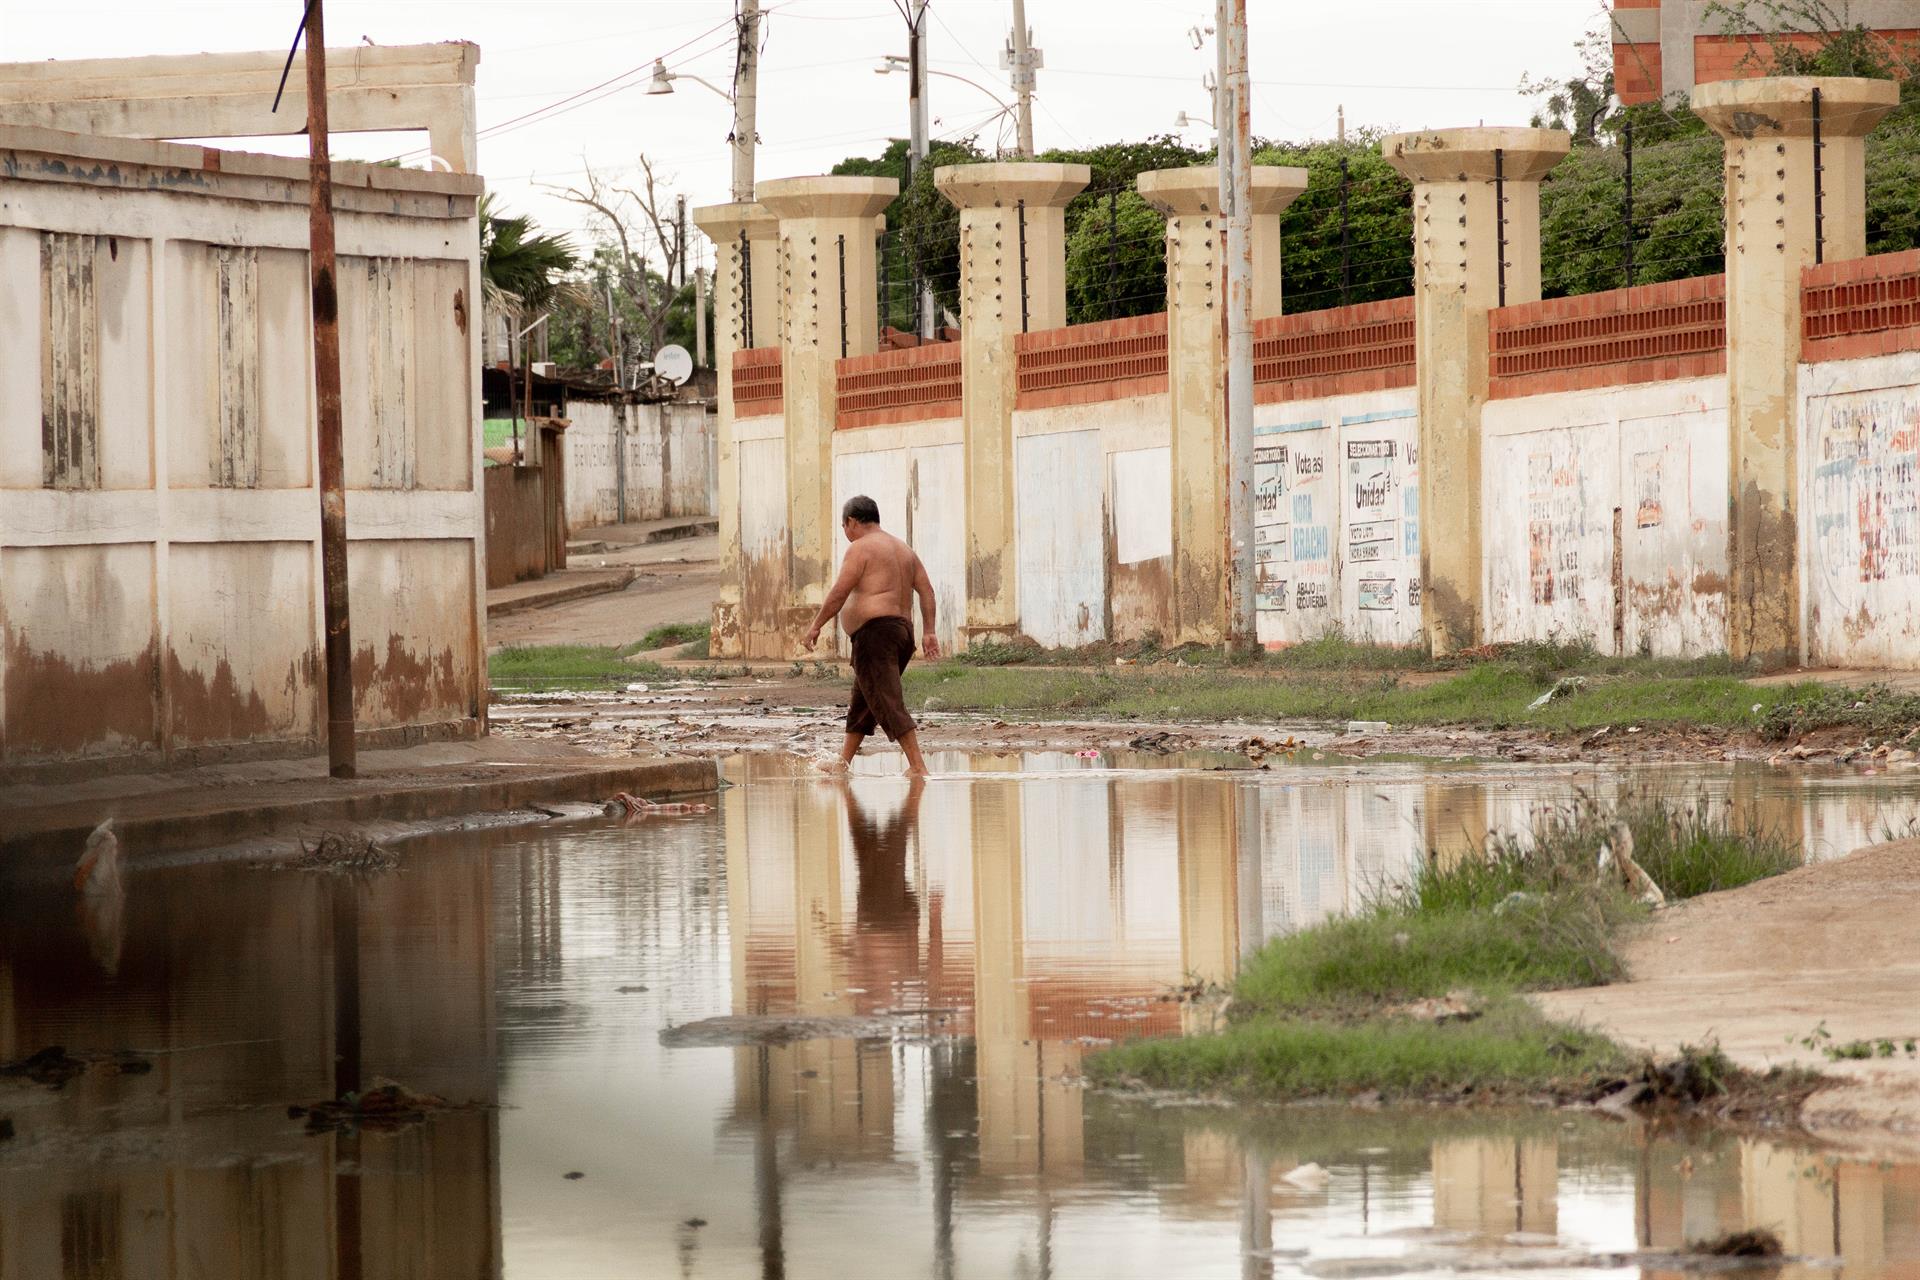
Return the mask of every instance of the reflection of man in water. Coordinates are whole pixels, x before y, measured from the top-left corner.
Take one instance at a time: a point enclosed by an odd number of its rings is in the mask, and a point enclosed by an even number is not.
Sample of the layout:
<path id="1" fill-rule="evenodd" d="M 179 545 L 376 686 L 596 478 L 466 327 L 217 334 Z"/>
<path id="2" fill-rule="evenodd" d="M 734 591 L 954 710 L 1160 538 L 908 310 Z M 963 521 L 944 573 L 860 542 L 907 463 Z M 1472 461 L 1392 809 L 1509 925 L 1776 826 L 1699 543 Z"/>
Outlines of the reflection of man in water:
<path id="1" fill-rule="evenodd" d="M 837 616 L 851 643 L 854 684 L 840 764 L 848 765 L 877 726 L 902 747 L 912 775 L 925 776 L 926 769 L 917 740 L 917 726 L 906 708 L 901 678 L 915 650 L 911 611 L 915 595 L 921 603 L 925 655 L 937 659 L 936 600 L 926 569 L 909 544 L 880 529 L 878 506 L 871 497 L 855 496 L 843 508 L 843 531 L 850 544 L 841 572 L 812 623 L 804 646 L 814 648 L 825 625 Z"/>
<path id="2" fill-rule="evenodd" d="M 862 805 L 850 783 L 842 782 L 858 877 L 855 936 L 851 939 L 853 984 L 869 991 L 877 1007 L 898 1004 L 899 987 L 916 983 L 920 975 L 919 952 L 919 923 L 920 905 L 907 877 L 908 840 L 917 837 L 920 805 L 926 782 L 917 776 L 911 780 L 905 803 L 887 818 L 878 819 Z"/>

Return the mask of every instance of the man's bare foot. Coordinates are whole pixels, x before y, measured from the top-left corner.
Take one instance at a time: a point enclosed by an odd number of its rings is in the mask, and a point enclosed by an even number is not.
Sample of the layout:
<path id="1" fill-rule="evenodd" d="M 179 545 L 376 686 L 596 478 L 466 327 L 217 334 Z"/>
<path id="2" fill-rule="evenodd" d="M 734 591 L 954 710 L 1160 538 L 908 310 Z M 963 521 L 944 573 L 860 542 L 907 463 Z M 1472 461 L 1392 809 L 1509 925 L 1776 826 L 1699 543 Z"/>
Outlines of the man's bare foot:
<path id="1" fill-rule="evenodd" d="M 925 764 L 910 766 L 905 770 L 904 776 L 911 778 L 922 779 L 930 777 L 930 772 Z"/>

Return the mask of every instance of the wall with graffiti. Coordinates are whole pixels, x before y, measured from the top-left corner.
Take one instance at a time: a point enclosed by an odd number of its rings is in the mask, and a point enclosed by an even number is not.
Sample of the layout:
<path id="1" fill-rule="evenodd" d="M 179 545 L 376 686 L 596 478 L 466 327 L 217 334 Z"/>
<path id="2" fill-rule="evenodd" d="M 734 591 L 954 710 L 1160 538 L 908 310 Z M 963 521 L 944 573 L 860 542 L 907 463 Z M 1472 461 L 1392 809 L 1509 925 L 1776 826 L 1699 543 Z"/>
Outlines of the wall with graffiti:
<path id="1" fill-rule="evenodd" d="M 1483 410 L 1483 543 L 1488 640 L 1586 642 L 1610 654 L 1695 655 L 1723 651 L 1726 610 L 1728 433 L 1725 382 L 1716 377 L 1493 401 Z"/>
<path id="2" fill-rule="evenodd" d="M 1920 477 L 1915 476 L 1920 426 L 1920 352 L 1801 366 L 1801 509 L 1802 599 L 1809 664 L 1910 667 L 1920 660 Z"/>
<path id="3" fill-rule="evenodd" d="M 1257 619 L 1260 642 L 1274 649 L 1340 632 L 1353 639 L 1386 644 L 1414 644 L 1420 637 L 1419 461 L 1415 393 L 1408 389 L 1258 407 L 1255 430 L 1255 516 Z"/>

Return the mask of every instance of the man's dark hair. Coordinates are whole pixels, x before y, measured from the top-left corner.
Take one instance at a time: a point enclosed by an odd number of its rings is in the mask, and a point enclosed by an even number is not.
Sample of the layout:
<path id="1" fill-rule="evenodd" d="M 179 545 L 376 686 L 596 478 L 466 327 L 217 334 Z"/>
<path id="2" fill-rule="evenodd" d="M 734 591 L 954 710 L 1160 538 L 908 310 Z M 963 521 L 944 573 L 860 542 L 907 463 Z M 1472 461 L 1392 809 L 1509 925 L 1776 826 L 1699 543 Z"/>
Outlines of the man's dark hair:
<path id="1" fill-rule="evenodd" d="M 874 499 L 865 495 L 858 495 L 848 500 L 843 508 L 843 519 L 849 519 L 865 525 L 878 525 L 880 521 L 879 509 Z"/>

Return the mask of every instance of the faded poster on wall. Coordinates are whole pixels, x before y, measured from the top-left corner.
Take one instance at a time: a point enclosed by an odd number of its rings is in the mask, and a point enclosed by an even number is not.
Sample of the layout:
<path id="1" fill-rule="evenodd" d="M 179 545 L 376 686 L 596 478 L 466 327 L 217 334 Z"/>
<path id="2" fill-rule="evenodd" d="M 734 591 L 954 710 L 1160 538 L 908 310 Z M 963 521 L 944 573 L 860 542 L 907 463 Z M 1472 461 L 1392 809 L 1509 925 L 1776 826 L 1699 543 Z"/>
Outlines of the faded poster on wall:
<path id="1" fill-rule="evenodd" d="M 1280 645 L 1317 637 L 1331 625 L 1333 614 L 1332 496 L 1327 456 L 1333 432 L 1314 423 L 1290 428 L 1272 428 L 1256 433 L 1255 466 L 1255 568 L 1258 635 L 1262 643 Z"/>
<path id="2" fill-rule="evenodd" d="M 1417 470 L 1417 422 L 1410 414 L 1370 415 L 1343 421 L 1340 440 L 1342 544 L 1338 553 L 1343 595 L 1342 619 L 1356 639 L 1400 645 L 1418 639 L 1420 592 L 1419 496 Z"/>
<path id="3" fill-rule="evenodd" d="M 1584 531 L 1584 508 L 1579 499 L 1579 475 L 1573 442 L 1565 432 L 1544 433 L 1527 456 L 1528 551 L 1532 604 L 1551 607 L 1556 601 L 1571 601 L 1579 598 L 1582 577 L 1581 542 Z"/>
<path id="4" fill-rule="evenodd" d="M 1261 612 L 1284 612 L 1287 603 L 1288 567 L 1287 471 L 1290 451 L 1288 444 L 1270 439 L 1256 446 L 1254 456 L 1255 480 L 1255 577 L 1256 609 Z"/>
<path id="5" fill-rule="evenodd" d="M 1904 387 L 1844 393 L 1816 398 L 1812 403 L 1813 437 L 1811 441 L 1810 638 L 1817 656 L 1829 661 L 1888 658 L 1890 638 L 1910 624 L 1914 582 L 1920 569 L 1920 388 Z M 1856 622 L 1869 617 L 1880 625 L 1862 630 Z"/>

